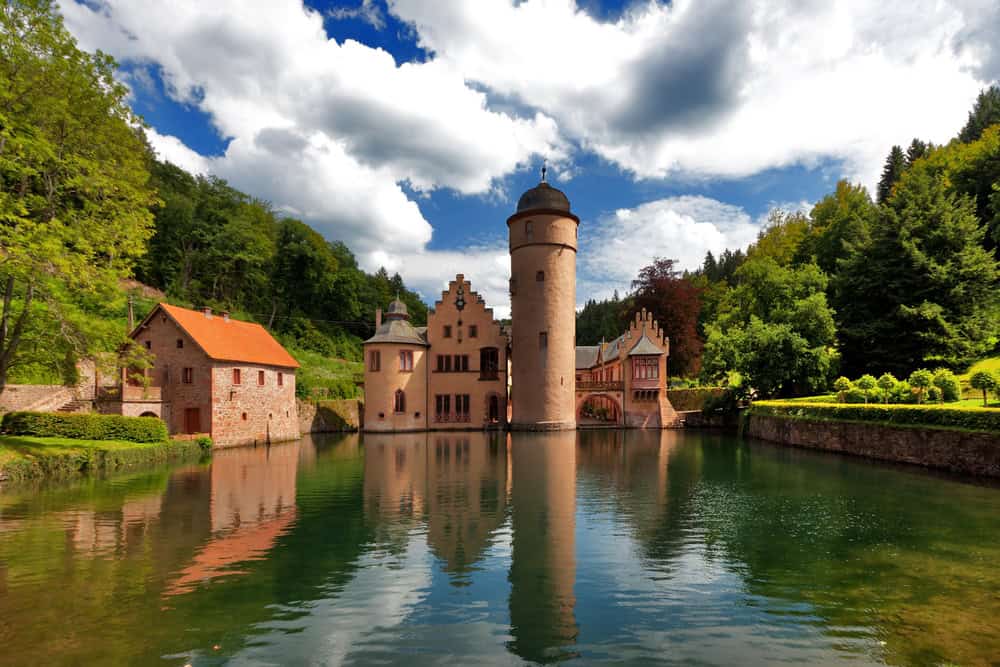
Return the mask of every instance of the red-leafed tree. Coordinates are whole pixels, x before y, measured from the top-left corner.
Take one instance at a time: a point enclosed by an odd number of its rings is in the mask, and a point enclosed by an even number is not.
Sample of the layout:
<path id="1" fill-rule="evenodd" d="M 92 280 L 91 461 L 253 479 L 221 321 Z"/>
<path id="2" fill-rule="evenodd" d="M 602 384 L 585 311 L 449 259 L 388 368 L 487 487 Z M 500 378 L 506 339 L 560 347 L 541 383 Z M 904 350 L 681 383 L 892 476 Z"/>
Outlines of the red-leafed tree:
<path id="1" fill-rule="evenodd" d="M 703 343 L 697 335 L 698 318 L 701 308 L 701 296 L 702 290 L 675 268 L 675 261 L 671 259 L 656 258 L 652 264 L 641 269 L 636 280 L 632 282 L 634 305 L 631 316 L 643 308 L 652 313 L 670 340 L 670 351 L 669 366 L 671 375 L 691 376 L 697 374 L 700 368 Z"/>

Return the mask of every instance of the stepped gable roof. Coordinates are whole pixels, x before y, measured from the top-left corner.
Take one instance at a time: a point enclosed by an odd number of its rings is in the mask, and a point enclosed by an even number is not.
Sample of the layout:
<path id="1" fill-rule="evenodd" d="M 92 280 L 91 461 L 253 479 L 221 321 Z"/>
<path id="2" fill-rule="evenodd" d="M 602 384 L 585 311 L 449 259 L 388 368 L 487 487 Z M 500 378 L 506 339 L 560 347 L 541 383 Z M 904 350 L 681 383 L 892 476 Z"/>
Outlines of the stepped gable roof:
<path id="1" fill-rule="evenodd" d="M 663 355 L 664 351 L 644 333 L 643 333 L 642 337 L 628 353 L 628 356 L 649 355 Z"/>
<path id="2" fill-rule="evenodd" d="M 576 346 L 575 351 L 575 356 L 576 360 L 575 367 L 578 370 L 588 369 L 597 364 L 600 350 L 600 346 L 595 345 L 593 346 Z"/>
<path id="3" fill-rule="evenodd" d="M 427 347 L 426 334 L 426 327 L 416 328 L 409 321 L 408 311 L 404 303 L 397 298 L 389 304 L 383 321 L 372 337 L 366 340 L 363 344 L 378 343 L 392 343 L 417 345 Z"/>
<path id="4" fill-rule="evenodd" d="M 299 364 L 271 334 L 262 325 L 237 320 L 218 314 L 206 315 L 204 311 L 196 311 L 160 302 L 133 333 L 133 337 L 150 321 L 157 311 L 163 311 L 184 331 L 209 358 L 219 361 L 226 361 L 291 368 L 298 368 Z"/>

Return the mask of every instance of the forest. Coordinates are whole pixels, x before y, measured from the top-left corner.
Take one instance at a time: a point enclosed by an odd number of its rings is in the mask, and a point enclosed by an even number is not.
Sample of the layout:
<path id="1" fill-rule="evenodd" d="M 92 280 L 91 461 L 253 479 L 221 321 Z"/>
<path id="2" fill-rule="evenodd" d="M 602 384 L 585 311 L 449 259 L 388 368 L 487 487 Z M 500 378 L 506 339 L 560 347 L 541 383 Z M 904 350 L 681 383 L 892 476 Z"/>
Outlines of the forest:
<path id="1" fill-rule="evenodd" d="M 735 382 L 762 396 L 794 396 L 828 391 L 837 376 L 892 373 L 904 377 L 922 367 L 964 371 L 976 360 L 998 354 L 1000 327 L 1000 87 L 994 85 L 982 91 L 958 136 L 940 147 L 915 138 L 906 149 L 896 145 L 890 149 L 874 200 L 864 186 L 842 180 L 807 213 L 776 210 L 749 249 L 731 249 L 716 256 L 709 252 L 698 270 L 681 272 L 672 259 L 659 259 L 641 270 L 627 296 L 588 302 L 578 315 L 577 330 L 580 345 L 616 337 L 636 310 L 643 307 L 654 312 L 671 339 L 670 374 L 713 384 Z"/>

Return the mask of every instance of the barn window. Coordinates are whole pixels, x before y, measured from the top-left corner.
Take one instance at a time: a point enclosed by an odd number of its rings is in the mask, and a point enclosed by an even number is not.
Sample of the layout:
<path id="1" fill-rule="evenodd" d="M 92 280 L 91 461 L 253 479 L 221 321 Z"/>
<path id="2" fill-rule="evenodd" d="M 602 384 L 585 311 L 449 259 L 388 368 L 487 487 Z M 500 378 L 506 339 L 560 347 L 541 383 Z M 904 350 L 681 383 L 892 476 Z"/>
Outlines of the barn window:
<path id="1" fill-rule="evenodd" d="M 151 350 L 151 341 L 148 340 L 144 342 L 145 347 L 147 350 Z"/>
<path id="2" fill-rule="evenodd" d="M 258 373 L 257 380 L 257 384 L 262 387 L 265 383 L 265 373 L 263 370 L 259 370 Z"/>
<path id="3" fill-rule="evenodd" d="M 177 349 L 181 349 L 184 347 L 184 343 L 183 339 L 179 338 L 177 339 L 176 340 L 176 347 Z"/>
<path id="4" fill-rule="evenodd" d="M 232 373 L 233 377 L 233 385 L 241 385 L 241 369 L 234 368 Z"/>
<path id="5" fill-rule="evenodd" d="M 401 390 L 396 390 L 394 397 L 394 413 L 405 413 L 405 393 Z"/>
<path id="6" fill-rule="evenodd" d="M 277 385 L 279 386 L 283 386 L 283 373 L 278 371 L 277 376 Z"/>
<path id="7" fill-rule="evenodd" d="M 193 384 L 193 368 L 189 367 L 185 367 L 182 371 L 182 382 L 185 384 Z"/>

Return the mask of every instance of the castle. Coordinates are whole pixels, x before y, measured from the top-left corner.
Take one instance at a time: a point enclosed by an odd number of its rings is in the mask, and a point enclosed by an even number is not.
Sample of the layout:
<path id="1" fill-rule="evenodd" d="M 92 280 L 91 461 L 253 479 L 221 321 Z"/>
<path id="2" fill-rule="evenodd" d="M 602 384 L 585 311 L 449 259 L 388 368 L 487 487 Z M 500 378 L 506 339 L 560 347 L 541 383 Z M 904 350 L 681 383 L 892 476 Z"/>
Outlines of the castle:
<path id="1" fill-rule="evenodd" d="M 541 183 L 521 195 L 515 213 L 508 218 L 510 262 L 511 327 L 503 327 L 462 274 L 457 275 L 429 313 L 426 327 L 413 327 L 405 305 L 397 299 L 376 316 L 376 333 L 365 342 L 365 431 L 374 432 L 498 428 L 518 430 L 563 430 L 592 425 L 663 428 L 675 425 L 678 418 L 666 395 L 669 342 L 650 312 L 637 312 L 627 331 L 613 341 L 594 346 L 575 346 L 576 264 L 579 219 L 572 211 L 567 196 L 547 183 L 543 171 Z"/>

